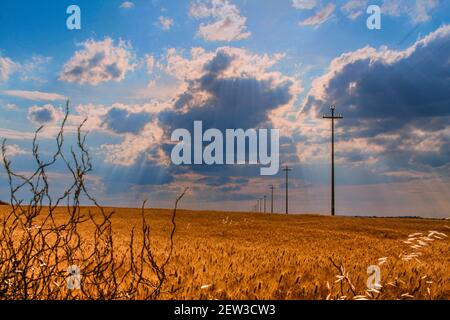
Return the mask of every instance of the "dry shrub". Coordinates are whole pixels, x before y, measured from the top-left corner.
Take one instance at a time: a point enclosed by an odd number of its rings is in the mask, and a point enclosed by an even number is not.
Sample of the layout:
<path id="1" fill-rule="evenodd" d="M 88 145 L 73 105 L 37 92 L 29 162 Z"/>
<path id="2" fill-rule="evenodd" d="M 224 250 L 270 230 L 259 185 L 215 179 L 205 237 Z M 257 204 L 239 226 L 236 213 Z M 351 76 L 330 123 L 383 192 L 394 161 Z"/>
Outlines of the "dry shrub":
<path id="1" fill-rule="evenodd" d="M 32 154 L 37 168 L 28 175 L 14 171 L 7 157 L 5 140 L 2 146 L 4 167 L 8 178 L 10 190 L 10 206 L 8 212 L 1 217 L 0 224 L 0 299 L 157 299 L 165 289 L 167 277 L 166 268 L 171 258 L 173 247 L 173 238 L 176 227 L 175 220 L 178 202 L 183 197 L 184 191 L 176 200 L 171 219 L 171 227 L 168 239 L 168 250 L 162 255 L 157 256 L 151 244 L 150 227 L 144 216 L 144 203 L 141 210 L 142 226 L 139 233 L 133 228 L 127 241 L 126 250 L 117 250 L 111 220 L 113 212 L 105 209 L 90 195 L 86 188 L 86 176 L 92 169 L 91 160 L 85 143 L 86 137 L 82 132 L 83 123 L 78 127 L 76 147 L 64 153 L 64 130 L 69 111 L 68 102 L 65 115 L 56 138 L 56 150 L 46 162 L 41 155 L 37 139 L 42 127 L 36 131 L 32 144 Z M 71 175 L 71 184 L 56 197 L 51 196 L 48 169 L 61 162 Z M 85 198 L 93 204 L 92 208 L 81 210 L 80 202 Z M 21 198 L 25 191 L 32 195 L 27 201 Z M 80 232 L 81 228 L 91 232 Z M 79 287 L 77 279 L 81 280 Z"/>

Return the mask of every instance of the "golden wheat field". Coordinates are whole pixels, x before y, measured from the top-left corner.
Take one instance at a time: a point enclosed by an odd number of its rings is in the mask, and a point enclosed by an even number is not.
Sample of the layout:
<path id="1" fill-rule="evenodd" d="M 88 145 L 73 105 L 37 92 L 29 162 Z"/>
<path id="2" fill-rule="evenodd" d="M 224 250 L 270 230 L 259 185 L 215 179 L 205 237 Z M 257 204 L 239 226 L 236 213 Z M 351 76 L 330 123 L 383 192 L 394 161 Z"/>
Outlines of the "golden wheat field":
<path id="1" fill-rule="evenodd" d="M 381 218 L 330 217 L 311 215 L 278 215 L 242 213 L 188 211 L 182 210 L 177 212 L 173 254 L 168 265 L 166 282 L 160 298 L 165 299 L 450 299 L 450 242 L 448 236 L 450 232 L 450 223 L 444 220 Z M 114 243 L 119 255 L 126 250 L 128 240 L 133 226 L 138 230 L 141 222 L 141 211 L 137 209 L 105 208 L 114 212 L 112 220 Z M 171 210 L 155 209 L 145 209 L 145 216 L 151 228 L 152 245 L 157 256 L 167 251 L 169 233 L 171 229 Z M 367 290 L 368 268 L 372 264 L 380 267 L 380 287 Z M 91 235 L 89 227 L 81 228 L 81 236 L 88 239 Z M 55 220 L 64 219 L 64 212 L 55 213 Z"/>

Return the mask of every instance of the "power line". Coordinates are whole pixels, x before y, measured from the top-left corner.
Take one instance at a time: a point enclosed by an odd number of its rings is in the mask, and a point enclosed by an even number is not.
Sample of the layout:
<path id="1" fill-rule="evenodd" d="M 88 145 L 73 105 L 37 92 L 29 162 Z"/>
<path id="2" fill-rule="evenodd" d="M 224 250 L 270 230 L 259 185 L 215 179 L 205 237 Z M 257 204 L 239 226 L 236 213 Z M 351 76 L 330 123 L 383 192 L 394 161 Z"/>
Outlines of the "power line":
<path id="1" fill-rule="evenodd" d="M 285 186 L 286 190 L 285 201 L 286 201 L 285 206 L 285 211 L 287 215 L 288 213 L 288 175 L 289 171 L 292 171 L 292 168 L 289 168 L 287 165 L 283 170 L 286 174 L 286 182 Z"/>
<path id="2" fill-rule="evenodd" d="M 271 185 L 269 187 L 271 191 L 271 213 L 272 215 L 274 211 L 273 210 L 274 206 L 273 205 L 274 189 L 274 187 L 275 186 Z"/>
<path id="3" fill-rule="evenodd" d="M 331 131 L 332 135 L 331 142 L 332 146 L 331 155 L 331 215 L 334 216 L 335 214 L 335 176 L 334 155 L 334 142 L 335 138 L 334 127 L 334 121 L 336 120 L 343 119 L 343 116 L 340 114 L 335 115 L 335 107 L 334 105 L 330 107 L 331 111 L 331 115 L 323 115 L 324 120 L 325 119 L 331 119 L 332 129 Z"/>

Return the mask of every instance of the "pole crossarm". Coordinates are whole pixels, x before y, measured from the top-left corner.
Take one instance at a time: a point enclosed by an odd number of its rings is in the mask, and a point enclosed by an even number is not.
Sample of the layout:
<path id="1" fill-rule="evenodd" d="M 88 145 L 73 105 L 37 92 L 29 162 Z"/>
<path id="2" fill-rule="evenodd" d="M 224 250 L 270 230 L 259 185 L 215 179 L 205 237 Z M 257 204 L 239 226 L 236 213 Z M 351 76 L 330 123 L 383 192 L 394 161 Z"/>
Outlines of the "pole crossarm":
<path id="1" fill-rule="evenodd" d="M 337 115 L 333 116 L 323 115 L 323 118 L 326 119 L 342 119 L 345 118 L 341 115 Z"/>
<path id="2" fill-rule="evenodd" d="M 330 107 L 331 113 L 331 115 L 327 115 L 323 114 L 323 118 L 326 119 L 342 119 L 344 118 L 342 114 L 335 114 L 335 107 L 334 105 Z"/>

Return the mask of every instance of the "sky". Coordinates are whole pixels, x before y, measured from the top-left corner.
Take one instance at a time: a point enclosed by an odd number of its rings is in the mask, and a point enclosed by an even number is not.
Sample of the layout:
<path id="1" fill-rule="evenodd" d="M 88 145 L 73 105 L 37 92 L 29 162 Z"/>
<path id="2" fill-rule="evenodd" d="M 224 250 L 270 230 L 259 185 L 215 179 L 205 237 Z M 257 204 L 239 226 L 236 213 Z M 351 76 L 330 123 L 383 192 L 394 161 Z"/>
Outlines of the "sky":
<path id="1" fill-rule="evenodd" d="M 87 181 L 88 189 L 102 205 L 136 207 L 146 198 L 151 207 L 172 207 L 175 197 L 186 187 L 190 187 L 182 207 L 191 209 L 245 211 L 252 210 L 258 199 L 270 195 L 269 185 L 275 185 L 275 212 L 284 212 L 284 173 L 261 177 L 258 165 L 174 165 L 171 161 L 171 133 L 178 128 L 192 129 L 193 121 L 202 121 L 204 128 L 280 129 L 280 164 L 290 166 L 290 212 L 328 214 L 330 209 L 330 122 L 321 119 L 332 104 L 345 118 L 336 123 L 336 212 L 341 215 L 416 216 L 441 218 L 450 216 L 450 89 L 450 2 L 441 0 L 340 0 L 225 0 L 43 1 L 3 0 L 0 13 L 0 137 L 7 140 L 6 155 L 17 172 L 27 174 L 35 168 L 31 151 L 33 132 L 43 125 L 38 139 L 43 158 L 55 151 L 55 138 L 64 115 L 65 100 L 71 100 L 65 133 L 68 146 L 76 142 L 76 129 L 83 120 L 93 167 Z M 56 195 L 70 180 L 70 175 L 59 163 L 48 172 Z M 368 5 L 377 5 L 381 11 L 381 29 L 368 29 Z M 68 29 L 66 22 L 70 15 L 66 11 L 71 4 L 80 7 L 80 29 Z M 0 199 L 9 200 L 8 180 L 3 169 L 0 173 Z"/>

